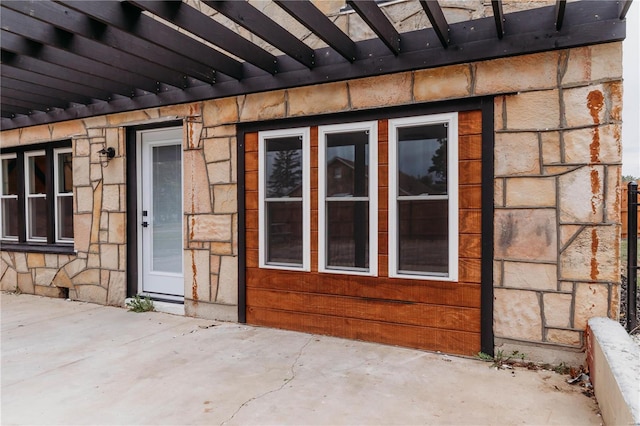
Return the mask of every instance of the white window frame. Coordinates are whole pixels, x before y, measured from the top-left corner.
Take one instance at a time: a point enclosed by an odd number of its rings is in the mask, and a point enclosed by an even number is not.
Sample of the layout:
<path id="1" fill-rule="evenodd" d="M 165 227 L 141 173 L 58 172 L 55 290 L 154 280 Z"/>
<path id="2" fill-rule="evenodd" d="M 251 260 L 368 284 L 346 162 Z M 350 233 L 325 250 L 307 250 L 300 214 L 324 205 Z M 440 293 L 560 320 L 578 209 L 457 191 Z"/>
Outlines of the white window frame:
<path id="1" fill-rule="evenodd" d="M 54 178 L 54 204 L 55 216 L 54 220 L 55 238 L 56 243 L 70 243 L 75 240 L 72 238 L 64 238 L 60 237 L 60 223 L 59 199 L 65 197 L 71 197 L 73 201 L 73 191 L 65 193 L 59 192 L 59 155 L 72 153 L 72 148 L 58 148 L 53 150 Z"/>
<path id="2" fill-rule="evenodd" d="M 459 246 L 458 175 L 458 112 L 450 113 L 391 119 L 388 124 L 389 138 L 388 173 L 389 177 L 388 224 L 388 241 L 389 277 L 444 281 L 457 281 L 459 266 Z M 433 273 L 413 273 L 398 270 L 399 247 L 397 195 L 397 172 L 398 168 L 397 139 L 397 132 L 398 128 L 447 123 L 448 128 L 447 149 L 447 186 L 449 251 L 448 256 L 448 273 L 445 275 Z M 418 199 L 443 199 L 443 196 L 423 196 Z"/>
<path id="3" fill-rule="evenodd" d="M 310 271 L 311 258 L 310 239 L 310 159 L 310 127 L 283 129 L 259 132 L 258 142 L 259 160 L 258 170 L 259 220 L 259 268 L 272 269 L 306 271 Z M 266 205 L 269 201 L 266 197 L 266 150 L 266 140 L 272 139 L 298 136 L 302 138 L 302 215 L 303 225 L 302 264 L 267 263 L 267 227 L 265 222 L 266 218 Z"/>
<path id="4" fill-rule="evenodd" d="M 318 271 L 322 273 L 343 274 L 369 276 L 378 276 L 378 124 L 376 120 L 366 122 L 348 123 L 322 126 L 318 126 Z M 326 210 L 326 135 L 331 134 L 353 132 L 358 131 L 369 131 L 369 162 L 368 171 L 369 181 L 368 190 L 369 212 L 369 269 L 349 268 L 327 267 Z M 350 197 L 354 201 L 364 201 L 364 197 Z"/>
<path id="5" fill-rule="evenodd" d="M 44 156 L 47 162 L 46 150 L 39 150 L 37 151 L 33 151 L 25 152 L 24 157 L 24 179 L 25 187 L 24 185 L 25 199 L 25 234 L 27 242 L 47 242 L 47 236 L 41 237 L 30 238 L 31 231 L 30 210 L 30 199 L 41 198 L 46 200 L 47 196 L 46 192 L 43 194 L 31 194 L 30 191 L 31 182 L 30 178 L 29 159 L 32 157 Z"/>
<path id="6" fill-rule="evenodd" d="M 0 190 L 0 233 L 2 241 L 18 241 L 19 237 L 18 235 L 14 236 L 6 236 L 5 234 L 3 212 L 2 206 L 5 199 L 13 199 L 18 200 L 18 194 L 12 195 L 5 195 L 3 190 Z M 16 159 L 18 154 L 12 153 L 10 154 L 4 154 L 0 155 L 0 176 L 4 179 L 3 160 Z M 4 181 L 2 181 L 2 185 L 4 185 Z"/>

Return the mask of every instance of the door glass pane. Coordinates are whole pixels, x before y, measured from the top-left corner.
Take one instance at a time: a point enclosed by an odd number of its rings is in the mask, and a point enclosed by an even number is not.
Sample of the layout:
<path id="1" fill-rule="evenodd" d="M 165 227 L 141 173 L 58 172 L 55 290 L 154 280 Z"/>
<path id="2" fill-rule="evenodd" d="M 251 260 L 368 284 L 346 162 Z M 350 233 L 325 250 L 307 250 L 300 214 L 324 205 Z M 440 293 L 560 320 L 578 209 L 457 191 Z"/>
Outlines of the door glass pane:
<path id="1" fill-rule="evenodd" d="M 437 195 L 447 195 L 447 129 L 445 124 L 436 124 L 411 127 L 398 128 L 398 196 Z"/>
<path id="2" fill-rule="evenodd" d="M 28 239 L 46 239 L 47 225 L 47 217 L 46 198 L 44 197 L 28 198 L 28 209 L 29 231 Z"/>
<path id="3" fill-rule="evenodd" d="M 17 195 L 17 158 L 12 158 L 10 159 L 2 159 L 2 195 Z"/>
<path id="4" fill-rule="evenodd" d="M 18 234 L 18 202 L 17 198 L 6 198 L 2 200 L 2 237 L 13 237 L 17 238 Z"/>
<path id="5" fill-rule="evenodd" d="M 334 201 L 327 203 L 327 267 L 336 267 L 368 268 L 369 264 L 369 201 Z"/>
<path id="6" fill-rule="evenodd" d="M 398 201 L 399 249 L 399 261 L 398 270 L 405 271 L 439 273 L 446 274 L 448 270 L 448 200 L 420 200 L 416 201 Z"/>
<path id="7" fill-rule="evenodd" d="M 270 139 L 266 141 L 266 198 L 294 197 L 302 197 L 302 142 L 301 137 L 296 136 L 294 137 L 287 137 Z"/>
<path id="8" fill-rule="evenodd" d="M 368 149 L 369 135 L 365 130 L 356 132 L 329 134 L 325 137 L 327 145 L 326 152 L 326 193 L 328 197 L 351 196 L 368 196 Z"/>
<path id="9" fill-rule="evenodd" d="M 43 154 L 42 156 L 32 156 L 28 158 L 29 187 L 29 194 L 46 194 L 46 158 Z"/>
<path id="10" fill-rule="evenodd" d="M 58 186 L 57 193 L 68 193 L 72 192 L 73 183 L 72 176 L 72 153 L 63 153 L 58 155 L 58 163 L 57 167 L 58 173 Z"/>
<path id="11" fill-rule="evenodd" d="M 73 239 L 73 196 L 64 196 L 62 197 L 58 197 L 58 239 Z"/>
<path id="12" fill-rule="evenodd" d="M 293 202 L 268 202 L 266 214 L 267 234 L 267 262 L 272 263 L 281 263 L 302 265 L 303 261 L 303 235 L 302 212 L 302 201 L 295 201 Z"/>
<path id="13" fill-rule="evenodd" d="M 162 272 L 182 273 L 183 266 L 182 261 L 182 190 L 181 167 L 181 145 L 167 145 L 165 146 L 156 146 L 152 148 L 152 174 L 153 178 L 152 199 L 153 210 L 152 243 L 152 270 Z"/>

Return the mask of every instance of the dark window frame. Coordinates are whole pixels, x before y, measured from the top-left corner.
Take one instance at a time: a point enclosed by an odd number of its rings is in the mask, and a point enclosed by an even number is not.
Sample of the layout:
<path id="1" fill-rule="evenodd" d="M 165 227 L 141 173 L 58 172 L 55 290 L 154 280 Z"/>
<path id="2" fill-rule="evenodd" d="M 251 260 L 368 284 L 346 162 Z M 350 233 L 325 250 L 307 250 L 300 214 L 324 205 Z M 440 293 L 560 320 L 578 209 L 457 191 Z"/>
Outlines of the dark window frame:
<path id="1" fill-rule="evenodd" d="M 15 154 L 18 172 L 17 190 L 18 230 L 18 240 L 0 239 L 2 246 L 2 251 L 56 253 L 66 254 L 75 253 L 74 241 L 64 242 L 56 241 L 56 205 L 57 201 L 55 183 L 55 172 L 56 150 L 72 148 L 72 143 L 70 139 L 57 141 L 5 148 L 0 150 L 0 155 Z M 46 166 L 46 212 L 47 220 L 46 241 L 27 241 L 26 193 L 25 156 L 35 151 L 45 151 Z"/>

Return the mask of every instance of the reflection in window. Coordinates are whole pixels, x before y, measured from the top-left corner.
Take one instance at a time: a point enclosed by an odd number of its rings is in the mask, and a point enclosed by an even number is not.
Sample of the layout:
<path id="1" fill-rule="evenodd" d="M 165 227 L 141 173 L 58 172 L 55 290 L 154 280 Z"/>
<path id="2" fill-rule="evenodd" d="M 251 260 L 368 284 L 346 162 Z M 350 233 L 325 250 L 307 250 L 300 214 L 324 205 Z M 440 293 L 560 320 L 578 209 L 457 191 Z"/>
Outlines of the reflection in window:
<path id="1" fill-rule="evenodd" d="M 3 157 L 1 161 L 2 185 L 0 216 L 2 224 L 2 238 L 14 240 L 18 239 L 18 191 L 17 187 L 18 179 L 18 162 L 15 154 L 10 154 Z"/>
<path id="2" fill-rule="evenodd" d="M 47 174 L 46 161 L 46 157 L 44 152 L 25 154 L 27 180 L 26 203 L 27 231 L 27 240 L 36 241 L 45 241 L 47 237 L 47 212 L 46 189 L 46 178 Z"/>
<path id="3" fill-rule="evenodd" d="M 56 241 L 71 241 L 73 238 L 73 186 L 72 163 L 72 154 L 70 150 L 56 150 L 56 164 L 55 162 L 57 182 L 55 195 L 56 199 L 56 215 L 57 219 L 56 236 Z"/>

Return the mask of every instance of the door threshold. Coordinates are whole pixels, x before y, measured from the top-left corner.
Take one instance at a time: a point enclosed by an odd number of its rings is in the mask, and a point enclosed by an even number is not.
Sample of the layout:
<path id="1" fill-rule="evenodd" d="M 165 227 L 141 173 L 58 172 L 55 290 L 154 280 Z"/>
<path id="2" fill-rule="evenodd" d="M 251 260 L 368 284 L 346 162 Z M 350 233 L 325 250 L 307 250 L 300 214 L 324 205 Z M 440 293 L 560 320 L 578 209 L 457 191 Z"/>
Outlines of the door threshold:
<path id="1" fill-rule="evenodd" d="M 171 302 L 155 300 L 152 299 L 154 307 L 156 312 L 160 312 L 165 313 L 182 316 L 185 316 L 185 310 L 183 302 Z M 125 306 L 127 306 L 127 303 L 134 299 L 131 298 L 125 298 Z"/>

